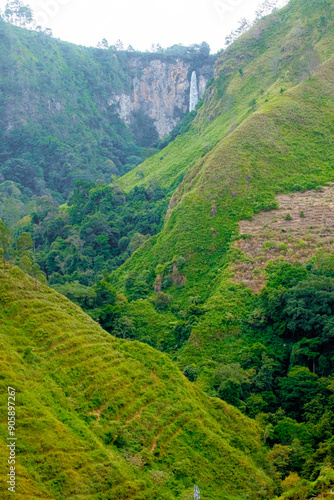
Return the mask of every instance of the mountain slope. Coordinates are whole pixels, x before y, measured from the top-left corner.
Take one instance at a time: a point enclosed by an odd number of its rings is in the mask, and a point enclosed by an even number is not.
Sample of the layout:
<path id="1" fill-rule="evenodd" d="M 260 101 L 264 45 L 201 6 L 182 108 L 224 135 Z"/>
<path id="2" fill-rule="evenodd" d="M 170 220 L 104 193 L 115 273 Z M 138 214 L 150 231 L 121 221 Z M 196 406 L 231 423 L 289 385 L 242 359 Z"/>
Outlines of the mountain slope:
<path id="1" fill-rule="evenodd" d="M 262 229 L 266 237 L 263 248 L 256 248 L 254 256 L 247 254 L 237 240 L 251 242 L 252 234 L 241 234 L 239 223 L 250 220 L 260 212 L 278 208 L 277 195 L 317 189 L 334 181 L 334 122 L 334 41 L 333 2 L 318 2 L 293 0 L 286 8 L 264 19 L 222 54 L 217 64 L 215 81 L 189 133 L 168 146 L 165 157 L 182 158 L 181 140 L 189 148 L 215 133 L 218 144 L 202 158 L 194 157 L 186 166 L 153 158 L 139 167 L 145 175 L 142 184 L 154 173 L 158 179 L 169 179 L 172 186 L 178 166 L 185 175 L 183 182 L 174 190 L 163 230 L 156 236 L 144 243 L 114 275 L 114 282 L 131 297 L 132 290 L 146 279 L 151 302 L 157 301 L 162 290 L 168 314 L 173 313 L 179 324 L 174 330 L 174 338 L 168 347 L 172 357 L 204 389 L 215 394 L 224 378 L 225 365 L 241 363 L 258 341 L 281 368 L 271 368 L 271 373 L 276 375 L 275 383 L 268 383 L 271 392 L 261 395 L 266 403 L 267 412 L 278 410 L 281 399 L 280 377 L 289 377 L 289 370 L 296 364 L 320 374 L 331 375 L 331 361 L 326 372 L 321 371 L 321 356 L 331 356 L 331 343 L 323 351 L 315 350 L 313 366 L 308 358 L 299 358 L 295 355 L 304 337 L 311 342 L 306 331 L 296 341 L 291 333 L 282 339 L 272 326 L 271 334 L 261 331 L 261 320 L 265 323 L 270 315 L 257 295 L 235 276 L 239 268 L 254 270 L 253 279 L 261 274 L 263 288 L 271 271 L 257 265 L 267 261 L 262 257 L 270 247 L 274 247 L 270 261 L 285 261 L 284 247 L 289 251 L 288 241 L 281 247 L 275 244 L 269 222 Z M 305 248 L 311 235 L 307 233 L 293 248 L 295 255 L 287 254 L 286 260 L 299 266 L 311 268 L 321 258 L 319 241 L 308 249 L 308 255 L 301 258 L 296 248 Z M 236 381 L 235 374 L 230 374 L 234 388 L 228 400 L 250 414 L 252 401 L 244 403 L 250 393 L 245 390 L 238 402 L 235 396 L 247 377 Z M 134 172 L 122 178 L 122 182 L 130 188 Z M 319 233 L 334 235 L 330 226 L 317 229 Z M 143 303 L 132 301 L 132 310 L 140 311 Z M 160 338 L 151 333 L 151 342 L 162 345 Z M 288 225 L 280 229 L 293 239 Z M 305 211 L 300 201 L 293 213 Z M 230 125 L 234 115 L 236 126 L 224 132 Z M 226 103 L 230 101 L 231 114 L 226 112 Z M 329 264 L 325 276 L 332 276 Z M 312 466 L 304 476 L 310 478 Z M 135 286 L 129 290 L 130 277 Z M 284 286 L 277 278 L 276 287 Z M 214 112 L 219 117 L 210 122 Z M 330 262 L 331 254 L 322 257 Z M 292 212 L 290 204 L 285 217 Z M 221 391 L 222 397 L 227 397 L 227 391 Z M 226 127 L 213 125 L 217 121 Z M 171 322 L 166 313 L 166 325 Z M 261 362 L 255 368 L 260 371 Z"/>
<path id="2" fill-rule="evenodd" d="M 271 482 L 261 468 L 265 466 L 257 425 L 223 402 L 208 398 L 182 376 L 167 357 L 142 344 L 118 340 L 103 331 L 78 308 L 65 298 L 25 276 L 18 268 L 12 267 L 0 273 L 1 371 L 1 413 L 5 416 L 7 401 L 7 385 L 17 390 L 17 498 L 105 498 L 126 499 L 188 498 L 196 483 L 205 497 L 215 499 L 268 498 Z M 6 422 L 3 417 L 1 428 L 1 447 L 4 452 L 7 436 Z M 6 471 L 6 463 L 1 469 L 3 489 Z M 2 494 L 2 498 L 10 498 L 11 493 Z"/>
<path id="3" fill-rule="evenodd" d="M 15 180 L 21 189 L 30 189 L 34 195 L 45 194 L 46 189 L 66 195 L 70 190 L 74 180 L 82 177 L 88 180 L 110 179 L 111 174 L 122 171 L 123 167 L 142 160 L 141 151 L 135 144 L 130 132 L 111 106 L 106 105 L 112 93 L 124 88 L 128 82 L 127 74 L 117 57 L 107 57 L 106 51 L 83 48 L 55 40 L 42 33 L 16 28 L 0 19 L 1 111 L 1 139 L 0 160 L 4 179 Z M 18 160 L 26 162 L 23 173 L 13 163 L 13 159 L 20 165 Z M 140 157 L 131 160 L 131 155 Z"/>
<path id="4" fill-rule="evenodd" d="M 159 179 L 169 178 L 172 185 L 175 180 L 174 172 L 186 174 L 184 180 L 174 192 L 163 231 L 134 255 L 118 272 L 123 276 L 132 271 L 155 268 L 158 264 L 165 266 L 175 257 L 181 256 L 187 260 L 182 271 L 186 278 L 184 287 L 167 290 L 183 303 L 187 294 L 206 300 L 219 282 L 219 270 L 227 262 L 226 255 L 232 236 L 238 234 L 238 221 L 249 217 L 261 210 L 276 206 L 275 194 L 315 187 L 333 179 L 333 121 L 333 22 L 330 9 L 326 26 L 321 26 L 322 8 L 313 9 L 313 3 L 294 0 L 286 8 L 262 20 L 223 54 L 218 62 L 215 84 L 207 94 L 206 101 L 188 134 L 168 146 L 165 156 L 182 157 L 184 149 L 180 141 L 188 141 L 188 150 L 194 142 L 194 157 L 182 167 L 177 163 L 169 164 L 154 157 L 139 167 L 146 176 L 142 181 L 154 174 Z M 212 135 L 214 131 L 219 144 L 202 158 L 198 160 L 196 144 Z M 306 75 L 304 63 L 313 40 L 312 51 L 318 58 L 310 76 Z M 267 68 L 275 52 L 283 55 L 277 75 Z M 205 125 L 213 111 L 220 115 L 216 120 L 226 125 Z M 224 131 L 235 117 L 242 122 L 227 135 Z M 231 114 L 225 111 L 226 101 L 234 94 L 236 102 L 231 108 Z M 131 186 L 135 171 L 122 178 L 123 185 Z M 254 104 L 252 99 L 255 95 L 261 101 Z M 327 2 L 327 9 L 334 4 Z M 265 90 L 261 98 L 263 84 Z M 217 276 L 217 282 L 211 281 Z"/>

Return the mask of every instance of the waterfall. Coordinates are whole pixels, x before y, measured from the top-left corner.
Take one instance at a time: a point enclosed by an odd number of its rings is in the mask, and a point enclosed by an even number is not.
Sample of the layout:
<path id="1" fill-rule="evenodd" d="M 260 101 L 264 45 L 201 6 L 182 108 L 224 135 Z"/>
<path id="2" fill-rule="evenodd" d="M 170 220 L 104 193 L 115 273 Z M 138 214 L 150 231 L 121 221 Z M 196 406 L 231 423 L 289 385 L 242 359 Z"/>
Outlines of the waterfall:
<path id="1" fill-rule="evenodd" d="M 190 112 L 194 110 L 199 100 L 198 91 L 197 78 L 195 70 L 194 72 L 193 70 L 191 78 L 190 93 L 190 99 L 189 110 Z"/>

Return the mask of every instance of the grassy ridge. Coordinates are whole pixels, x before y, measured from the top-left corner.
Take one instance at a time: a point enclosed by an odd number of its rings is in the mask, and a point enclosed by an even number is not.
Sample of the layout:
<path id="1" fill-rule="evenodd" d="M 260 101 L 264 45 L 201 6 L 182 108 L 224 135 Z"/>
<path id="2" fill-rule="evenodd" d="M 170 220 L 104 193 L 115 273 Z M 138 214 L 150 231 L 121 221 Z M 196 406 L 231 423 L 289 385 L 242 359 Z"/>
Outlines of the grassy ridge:
<path id="1" fill-rule="evenodd" d="M 218 148 L 216 154 L 201 174 L 196 190 L 203 208 L 207 192 L 216 200 L 217 216 L 210 220 L 209 207 L 204 218 L 202 235 L 203 241 L 214 242 L 216 252 L 208 253 L 208 258 L 202 260 L 203 278 L 197 274 L 197 286 L 206 285 L 211 292 L 206 305 L 208 311 L 197 330 L 201 332 L 202 341 L 205 346 L 215 331 L 219 330 L 222 339 L 227 332 L 239 332 L 246 303 L 252 304 L 252 296 L 240 285 L 231 288 L 229 270 L 224 270 L 235 258 L 232 252 L 228 252 L 229 245 L 238 232 L 238 220 L 249 218 L 260 209 L 268 209 L 276 206 L 275 194 L 312 189 L 334 180 L 333 133 L 332 117 L 334 110 L 333 80 L 334 68 L 334 59 L 326 62 L 312 79 L 286 94 L 283 98 L 265 109 L 266 113 L 254 115 L 251 119 L 236 131 L 222 147 Z M 190 194 L 177 208 L 179 212 L 186 206 L 188 211 L 192 211 L 192 202 Z M 209 238 L 208 224 L 221 236 L 215 239 Z M 234 318 L 226 322 L 224 317 L 229 310 Z M 204 276 L 213 269 L 211 284 Z M 220 176 L 222 181 L 219 185 L 213 180 L 214 176 Z M 176 228 L 175 241 L 181 240 Z M 252 153 L 251 158 L 248 151 L 251 147 Z M 225 311 L 223 315 L 218 311 Z"/>
<path id="2" fill-rule="evenodd" d="M 188 498 L 196 483 L 205 497 L 214 499 L 267 498 L 270 493 L 270 480 L 261 469 L 265 466 L 257 425 L 221 401 L 208 398 L 182 376 L 167 357 L 142 344 L 116 340 L 102 330 L 78 308 L 69 301 L 46 287 L 38 285 L 15 267 L 0 275 L 1 371 L 1 446 L 6 442 L 5 410 L 7 385 L 17 389 L 17 418 L 18 498 L 59 498 L 157 499 Z M 6 471 L 4 463 L 1 471 L 2 489 Z M 11 496 L 1 493 L 4 499 Z"/>

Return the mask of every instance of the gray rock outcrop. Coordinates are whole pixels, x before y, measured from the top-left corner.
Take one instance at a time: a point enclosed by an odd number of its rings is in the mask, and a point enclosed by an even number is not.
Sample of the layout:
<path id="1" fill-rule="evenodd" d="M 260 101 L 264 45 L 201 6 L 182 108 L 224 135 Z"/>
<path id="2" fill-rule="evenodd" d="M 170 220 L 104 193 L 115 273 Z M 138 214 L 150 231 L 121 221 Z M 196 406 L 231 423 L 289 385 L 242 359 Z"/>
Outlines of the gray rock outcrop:
<path id="1" fill-rule="evenodd" d="M 116 94 L 110 97 L 109 104 L 115 104 L 119 115 L 127 125 L 131 125 L 134 112 L 141 111 L 153 120 L 160 138 L 167 136 L 175 126 L 189 110 L 194 110 L 199 99 L 204 93 L 208 77 L 208 67 L 204 69 L 203 74 L 199 70 L 198 79 L 196 72 L 192 73 L 191 82 L 189 76 L 190 63 L 177 59 L 173 61 L 163 61 L 158 58 L 145 63 L 142 58 L 133 58 L 130 62 L 130 71 L 133 75 L 130 90 L 121 94 Z"/>

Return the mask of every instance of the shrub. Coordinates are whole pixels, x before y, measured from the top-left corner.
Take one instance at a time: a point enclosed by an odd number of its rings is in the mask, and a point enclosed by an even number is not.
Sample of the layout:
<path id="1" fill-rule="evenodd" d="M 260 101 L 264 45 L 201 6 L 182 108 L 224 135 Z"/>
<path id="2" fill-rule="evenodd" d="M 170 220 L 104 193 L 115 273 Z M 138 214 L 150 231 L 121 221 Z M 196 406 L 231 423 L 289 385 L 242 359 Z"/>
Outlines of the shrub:
<path id="1" fill-rule="evenodd" d="M 187 377 L 190 382 L 194 382 L 198 377 L 200 373 L 200 369 L 199 368 L 192 365 L 191 366 L 187 366 L 183 371 L 183 374 Z"/>
<path id="2" fill-rule="evenodd" d="M 130 239 L 128 237 L 124 237 L 120 239 L 118 243 L 118 246 L 121 251 L 125 251 L 128 246 L 130 242 Z"/>
<path id="3" fill-rule="evenodd" d="M 274 248 L 276 245 L 276 243 L 270 241 L 266 241 L 265 243 L 264 241 L 264 248 L 268 249 L 270 248 Z"/>
<path id="4" fill-rule="evenodd" d="M 171 285 L 172 287 L 172 278 L 169 276 L 165 278 L 164 279 L 162 282 L 162 289 L 166 289 L 170 287 Z"/>
<path id="5" fill-rule="evenodd" d="M 171 302 L 171 297 L 165 293 L 164 292 L 160 292 L 156 294 L 155 301 L 155 305 L 156 309 L 160 311 L 164 311 L 167 310 Z"/>
<path id="6" fill-rule="evenodd" d="M 177 348 L 179 348 L 189 339 L 191 332 L 191 325 L 188 324 L 184 322 L 175 326 L 174 330 L 173 332 L 176 343 Z"/>
<path id="7" fill-rule="evenodd" d="M 173 261 L 176 265 L 179 270 L 183 268 L 184 267 L 186 263 L 186 259 L 182 256 L 180 256 L 176 258 Z"/>

